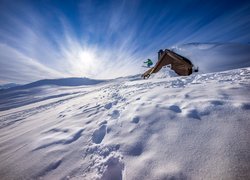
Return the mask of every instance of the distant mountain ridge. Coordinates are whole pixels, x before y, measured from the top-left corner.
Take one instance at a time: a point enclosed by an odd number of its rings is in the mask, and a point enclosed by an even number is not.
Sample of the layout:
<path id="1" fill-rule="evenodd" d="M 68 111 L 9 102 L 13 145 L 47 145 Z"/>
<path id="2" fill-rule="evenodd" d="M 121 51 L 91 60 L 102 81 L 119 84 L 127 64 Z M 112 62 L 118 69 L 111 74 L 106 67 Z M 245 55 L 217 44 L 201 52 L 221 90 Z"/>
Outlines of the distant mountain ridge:
<path id="1" fill-rule="evenodd" d="M 77 78 L 73 77 L 75 78 L 69 78 L 51 79 L 46 79 L 37 81 L 27 84 L 14 87 L 9 88 L 8 90 L 13 90 L 26 89 L 41 86 L 51 85 L 60 86 L 75 86 L 92 85 L 98 84 L 106 81 L 104 80 L 98 80 L 86 78 Z"/>
<path id="2" fill-rule="evenodd" d="M 0 90 L 3 89 L 14 88 L 12 87 L 20 86 L 20 84 L 13 83 L 10 83 L 6 84 L 0 85 Z"/>

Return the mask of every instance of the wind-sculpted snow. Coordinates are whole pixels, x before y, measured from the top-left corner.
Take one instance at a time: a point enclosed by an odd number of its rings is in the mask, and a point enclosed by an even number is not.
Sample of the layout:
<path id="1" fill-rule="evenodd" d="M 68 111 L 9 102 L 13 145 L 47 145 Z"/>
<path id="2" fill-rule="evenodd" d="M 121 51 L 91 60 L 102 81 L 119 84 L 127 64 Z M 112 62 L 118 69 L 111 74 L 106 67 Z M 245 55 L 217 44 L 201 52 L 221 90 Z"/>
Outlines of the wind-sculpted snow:
<path id="1" fill-rule="evenodd" d="M 83 91 L 76 91 L 77 88 L 72 88 L 72 86 L 82 86 L 81 90 L 85 87 L 85 88 L 90 85 L 94 85 L 99 84 L 104 82 L 106 81 L 100 80 L 94 80 L 86 78 L 67 78 L 63 79 L 56 79 L 42 80 L 38 81 L 28 84 L 24 85 L 2 90 L 0 90 L 0 100 L 1 98 L 0 107 L 0 111 L 2 110 L 6 110 L 26 105 L 37 102 L 43 101 L 49 99 L 69 96 L 76 95 L 83 93 Z M 70 90 L 65 93 L 60 93 L 65 89 L 69 89 Z"/>
<path id="2" fill-rule="evenodd" d="M 160 76 L 153 76 L 146 80 L 140 79 L 136 76 L 118 79 L 95 85 L 77 87 L 41 86 L 24 91 L 23 89 L 15 90 L 15 96 L 1 97 L 0 126 L 0 179 L 100 179 L 105 180 L 162 179 L 249 179 L 250 175 L 249 153 L 250 125 L 249 115 L 250 111 L 250 67 L 228 71 L 204 74 L 200 73 L 185 77 L 171 76 L 167 69 L 163 69 Z"/>

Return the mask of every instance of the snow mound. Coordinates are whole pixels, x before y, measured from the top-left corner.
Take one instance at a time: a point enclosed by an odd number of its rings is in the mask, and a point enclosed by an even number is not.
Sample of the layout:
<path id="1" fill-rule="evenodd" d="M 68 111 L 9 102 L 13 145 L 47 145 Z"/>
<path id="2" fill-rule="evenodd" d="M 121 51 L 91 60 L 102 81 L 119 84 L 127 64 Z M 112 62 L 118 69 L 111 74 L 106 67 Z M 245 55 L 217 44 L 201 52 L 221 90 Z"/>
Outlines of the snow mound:
<path id="1" fill-rule="evenodd" d="M 159 72 L 155 73 L 150 76 L 150 79 L 161 79 L 163 78 L 176 77 L 180 75 L 176 74 L 176 72 L 169 67 L 166 66 L 162 68 Z"/>

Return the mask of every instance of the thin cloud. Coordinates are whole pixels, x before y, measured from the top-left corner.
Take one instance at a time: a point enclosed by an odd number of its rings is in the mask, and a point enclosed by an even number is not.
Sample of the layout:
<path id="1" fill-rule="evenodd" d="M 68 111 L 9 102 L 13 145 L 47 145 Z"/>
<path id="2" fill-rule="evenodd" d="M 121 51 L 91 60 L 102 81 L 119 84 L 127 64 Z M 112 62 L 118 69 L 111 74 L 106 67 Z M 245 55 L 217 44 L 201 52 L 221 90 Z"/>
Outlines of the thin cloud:
<path id="1" fill-rule="evenodd" d="M 65 75 L 61 73 L 47 67 L 40 63 L 36 59 L 32 59 L 22 54 L 14 49 L 3 44 L 0 44 L 0 59 L 4 59 L 4 61 L 0 61 L 1 72 L 0 75 L 1 80 L 5 80 L 5 81 L 22 83 L 36 80 L 46 76 L 48 78 L 58 77 L 62 77 Z"/>

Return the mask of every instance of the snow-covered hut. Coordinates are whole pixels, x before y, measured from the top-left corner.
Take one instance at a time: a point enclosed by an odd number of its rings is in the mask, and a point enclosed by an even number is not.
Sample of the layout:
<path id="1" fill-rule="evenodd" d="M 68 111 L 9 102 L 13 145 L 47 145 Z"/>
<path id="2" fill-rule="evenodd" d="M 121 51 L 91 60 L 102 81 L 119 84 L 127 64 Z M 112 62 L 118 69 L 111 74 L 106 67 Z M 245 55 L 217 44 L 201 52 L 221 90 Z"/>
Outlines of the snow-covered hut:
<path id="1" fill-rule="evenodd" d="M 147 78 L 153 73 L 157 73 L 162 67 L 167 65 L 171 65 L 171 69 L 175 71 L 178 75 L 182 76 L 186 76 L 192 74 L 193 65 L 191 61 L 184 57 L 174 52 L 167 49 L 165 51 L 161 50 L 159 50 L 158 55 L 158 61 L 155 66 L 146 71 L 142 76 L 143 78 Z"/>

